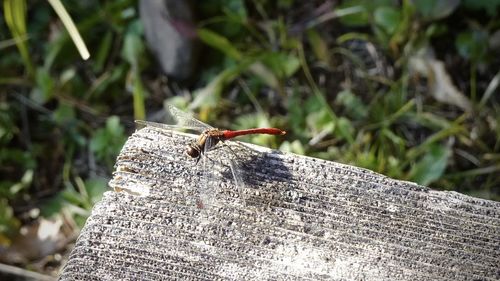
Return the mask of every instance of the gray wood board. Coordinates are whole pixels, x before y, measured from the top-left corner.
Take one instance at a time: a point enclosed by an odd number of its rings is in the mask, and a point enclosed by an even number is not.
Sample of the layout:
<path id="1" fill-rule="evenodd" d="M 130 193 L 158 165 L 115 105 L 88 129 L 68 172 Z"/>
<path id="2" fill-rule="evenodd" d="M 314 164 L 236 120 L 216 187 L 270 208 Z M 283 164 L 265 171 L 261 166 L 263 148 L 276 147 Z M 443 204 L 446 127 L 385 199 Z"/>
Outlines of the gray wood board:
<path id="1" fill-rule="evenodd" d="M 274 151 L 255 146 L 229 144 L 233 152 L 224 148 L 208 152 L 208 159 L 197 164 L 183 153 L 186 143 L 193 140 L 193 135 L 147 128 L 135 132 L 127 141 L 117 160 L 116 169 L 109 186 L 120 192 L 109 191 L 94 208 L 61 275 L 61 280 L 136 280 L 140 279 L 159 280 L 187 279 L 194 280 L 500 280 L 500 203 L 467 196 L 454 192 L 435 191 L 409 182 L 398 181 L 365 169 L 322 160 Z M 241 185 L 238 189 L 226 160 L 238 157 Z"/>

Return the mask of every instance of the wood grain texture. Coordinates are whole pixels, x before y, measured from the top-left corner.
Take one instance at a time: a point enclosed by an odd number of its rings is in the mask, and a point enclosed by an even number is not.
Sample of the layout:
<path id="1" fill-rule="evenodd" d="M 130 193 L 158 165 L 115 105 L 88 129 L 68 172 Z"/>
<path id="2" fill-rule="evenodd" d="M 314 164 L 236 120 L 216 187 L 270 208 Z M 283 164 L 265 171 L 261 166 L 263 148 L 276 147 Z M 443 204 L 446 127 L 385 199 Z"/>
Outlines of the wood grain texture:
<path id="1" fill-rule="evenodd" d="M 240 191 L 235 185 L 227 163 L 218 159 L 235 156 L 220 150 L 211 151 L 206 165 L 214 179 L 208 183 L 215 187 L 206 191 L 202 171 L 203 165 L 197 165 L 183 153 L 184 146 L 193 136 L 145 127 L 130 137 L 119 156 L 110 186 L 121 192 L 111 191 L 96 205 L 81 234 L 59 280 L 300 280 L 500 280 L 500 203 L 471 197 L 453 192 L 436 191 L 408 182 L 397 181 L 365 169 L 301 156 L 281 153 L 253 146 L 258 152 L 231 145 L 240 160 L 244 186 Z M 208 191 L 212 194 L 211 204 L 204 210 L 197 207 L 197 198 L 205 196 Z"/>

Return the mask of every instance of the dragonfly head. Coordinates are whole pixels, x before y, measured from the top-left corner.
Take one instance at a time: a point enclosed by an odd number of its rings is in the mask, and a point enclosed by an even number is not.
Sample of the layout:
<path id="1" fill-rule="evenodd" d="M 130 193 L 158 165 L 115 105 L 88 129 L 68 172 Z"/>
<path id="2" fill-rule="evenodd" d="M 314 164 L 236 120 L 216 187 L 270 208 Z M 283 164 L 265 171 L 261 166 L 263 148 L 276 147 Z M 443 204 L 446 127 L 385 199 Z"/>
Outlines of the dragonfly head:
<path id="1" fill-rule="evenodd" d="M 201 149 L 200 148 L 196 143 L 191 143 L 193 144 L 189 144 L 186 148 L 186 154 L 191 157 L 194 158 L 199 158 L 201 153 Z"/>

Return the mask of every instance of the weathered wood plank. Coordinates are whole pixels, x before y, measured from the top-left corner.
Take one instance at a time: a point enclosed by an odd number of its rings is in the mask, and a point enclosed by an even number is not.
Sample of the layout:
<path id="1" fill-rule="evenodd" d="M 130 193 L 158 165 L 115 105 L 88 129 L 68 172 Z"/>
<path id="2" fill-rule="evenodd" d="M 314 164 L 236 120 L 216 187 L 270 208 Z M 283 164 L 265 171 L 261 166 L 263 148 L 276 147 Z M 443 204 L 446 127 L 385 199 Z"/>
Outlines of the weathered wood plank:
<path id="1" fill-rule="evenodd" d="M 213 151 L 207 164 L 216 177 L 213 204 L 207 209 L 199 209 L 196 203 L 203 180 L 200 176 L 201 167 L 182 154 L 184 146 L 193 137 L 183 134 L 144 128 L 130 137 L 117 160 L 116 171 L 110 185 L 121 192 L 107 192 L 102 201 L 96 205 L 79 238 L 60 280 L 173 279 L 211 280 L 500 280 L 500 203 L 471 197 L 452 192 L 435 191 L 412 183 L 397 181 L 364 169 L 321 160 L 262 149 L 260 155 L 233 147 L 242 162 L 244 187 L 240 193 L 235 186 L 229 168 L 216 157 L 224 151 Z"/>

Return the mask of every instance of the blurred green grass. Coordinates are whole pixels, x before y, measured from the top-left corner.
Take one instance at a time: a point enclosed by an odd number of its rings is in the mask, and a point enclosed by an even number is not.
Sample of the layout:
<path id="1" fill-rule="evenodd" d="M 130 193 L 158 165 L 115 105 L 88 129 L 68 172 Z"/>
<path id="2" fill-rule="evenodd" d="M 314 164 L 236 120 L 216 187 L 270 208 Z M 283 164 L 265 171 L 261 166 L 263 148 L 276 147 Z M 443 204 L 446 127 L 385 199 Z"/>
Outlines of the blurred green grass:
<path id="1" fill-rule="evenodd" d="M 216 126 L 234 129 L 274 126 L 288 130 L 285 139 L 266 136 L 252 137 L 249 141 L 287 151 L 364 167 L 395 178 L 412 181 L 435 188 L 456 191 L 500 201 L 500 111 L 498 94 L 500 23 L 497 13 L 500 1 L 369 1 L 365 0 L 304 2 L 291 0 L 269 1 L 218 0 L 196 4 L 198 38 L 203 44 L 203 55 L 190 85 L 164 79 L 145 45 L 136 0 L 63 2 L 92 54 L 89 61 L 82 60 L 57 16 L 47 2 L 3 0 L 4 13 L 0 19 L 0 199 L 0 243 L 7 246 L 20 226 L 29 220 L 23 214 L 36 207 L 44 217 L 70 210 L 70 217 L 81 227 L 93 204 L 101 195 L 112 170 L 114 161 L 133 125 L 132 121 L 162 111 L 165 102 L 199 113 L 198 118 Z"/>

